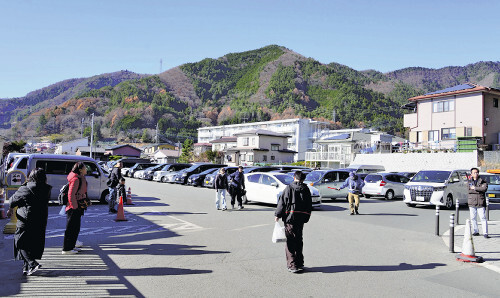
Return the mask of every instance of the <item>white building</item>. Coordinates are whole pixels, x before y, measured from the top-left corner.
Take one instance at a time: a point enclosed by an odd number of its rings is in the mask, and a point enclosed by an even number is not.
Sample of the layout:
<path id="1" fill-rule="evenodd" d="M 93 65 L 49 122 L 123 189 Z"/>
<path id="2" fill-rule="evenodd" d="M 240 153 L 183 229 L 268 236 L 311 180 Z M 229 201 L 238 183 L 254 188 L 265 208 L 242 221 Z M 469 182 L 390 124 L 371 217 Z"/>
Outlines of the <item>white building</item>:
<path id="1" fill-rule="evenodd" d="M 78 148 L 78 147 L 82 147 L 89 146 L 89 140 L 86 136 L 85 138 L 77 139 L 59 144 L 56 148 L 54 153 L 57 154 L 75 154 Z"/>
<path id="2" fill-rule="evenodd" d="M 315 148 L 314 144 L 315 140 L 319 139 L 327 127 L 329 123 L 325 122 L 316 121 L 309 119 L 297 119 L 290 119 L 238 124 L 220 126 L 204 127 L 198 129 L 198 143 L 208 143 L 216 139 L 223 137 L 230 137 L 242 132 L 261 129 L 283 134 L 290 136 L 287 142 L 287 148 L 281 148 L 298 152 L 294 157 L 294 161 L 305 160 L 305 153 Z"/>

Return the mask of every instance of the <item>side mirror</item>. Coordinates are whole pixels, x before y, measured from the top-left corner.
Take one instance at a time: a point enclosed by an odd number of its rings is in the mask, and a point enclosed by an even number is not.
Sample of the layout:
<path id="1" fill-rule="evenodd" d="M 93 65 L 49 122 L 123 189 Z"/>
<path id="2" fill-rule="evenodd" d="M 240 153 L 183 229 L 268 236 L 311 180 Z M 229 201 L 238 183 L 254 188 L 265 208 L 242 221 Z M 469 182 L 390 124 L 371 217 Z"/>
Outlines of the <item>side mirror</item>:
<path id="1" fill-rule="evenodd" d="M 278 184 L 275 182 L 274 182 L 270 184 L 271 186 L 278 187 Z"/>
<path id="2" fill-rule="evenodd" d="M 324 179 L 324 181 L 323 179 L 324 183 L 327 183 L 332 181 L 329 179 Z"/>

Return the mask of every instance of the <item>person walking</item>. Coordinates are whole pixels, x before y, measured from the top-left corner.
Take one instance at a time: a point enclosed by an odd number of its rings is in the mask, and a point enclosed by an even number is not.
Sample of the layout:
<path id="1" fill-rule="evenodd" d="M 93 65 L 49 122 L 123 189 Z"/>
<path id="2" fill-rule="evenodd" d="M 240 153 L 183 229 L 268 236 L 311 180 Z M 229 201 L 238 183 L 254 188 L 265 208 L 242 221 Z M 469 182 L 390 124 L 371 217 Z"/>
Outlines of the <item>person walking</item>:
<path id="1" fill-rule="evenodd" d="M 117 195 L 117 187 L 122 176 L 121 174 L 122 162 L 118 161 L 115 165 L 112 170 L 108 178 L 107 184 L 109 191 L 109 213 L 117 213 L 116 207 Z"/>
<path id="2" fill-rule="evenodd" d="M 225 196 L 226 198 L 226 192 L 228 188 L 228 181 L 227 176 L 225 172 L 225 168 L 220 168 L 219 172 L 216 176 L 215 181 L 215 187 L 216 193 L 215 204 L 218 211 L 222 208 L 222 212 L 223 211 L 227 210 Z"/>
<path id="3" fill-rule="evenodd" d="M 486 206 L 485 193 L 488 187 L 487 182 L 479 177 L 479 169 L 475 168 L 471 168 L 471 179 L 469 180 L 468 197 L 468 203 L 470 214 L 470 219 L 472 224 L 473 232 L 473 236 L 479 236 L 479 231 L 477 221 L 477 215 L 479 215 L 481 222 L 483 233 L 484 238 L 491 238 L 488 234 L 488 224 L 487 224 L 485 208 Z"/>
<path id="4" fill-rule="evenodd" d="M 84 209 L 79 206 L 78 201 L 87 198 L 87 182 L 85 176 L 87 172 L 86 166 L 81 162 L 76 162 L 67 178 L 69 183 L 68 194 L 68 203 L 66 207 L 66 213 L 67 219 L 66 228 L 64 236 L 63 247 L 62 254 L 75 254 L 80 251 L 79 247 L 83 246 L 82 242 L 77 241 L 81 225 L 81 217 L 84 213 Z"/>
<path id="5" fill-rule="evenodd" d="M 275 211 L 275 221 L 283 220 L 285 227 L 286 243 L 285 250 L 287 263 L 287 267 L 290 272 L 295 273 L 302 271 L 304 267 L 303 244 L 303 230 L 304 224 L 308 222 L 310 218 L 312 210 L 312 203 L 311 194 L 308 186 L 303 183 L 306 175 L 300 171 L 294 172 L 294 181 L 285 188 L 278 200 L 277 208 Z"/>
<path id="6" fill-rule="evenodd" d="M 336 189 L 338 190 L 342 189 L 346 187 L 349 187 L 348 195 L 348 199 L 350 208 L 350 215 L 354 215 L 355 214 L 359 215 L 358 208 L 359 210 L 359 195 L 364 185 L 365 184 L 363 180 L 358 177 L 354 172 L 350 172 L 348 177 L 341 187 Z"/>
<path id="7" fill-rule="evenodd" d="M 23 275 L 31 275 L 42 267 L 35 259 L 41 259 L 44 251 L 46 230 L 48 214 L 48 204 L 52 187 L 46 183 L 47 181 L 45 170 L 37 168 L 30 172 L 27 183 L 19 188 L 16 192 L 10 199 L 10 205 L 7 213 L 7 217 L 11 216 L 13 212 L 13 208 L 18 207 L 16 213 L 17 220 L 16 229 L 14 236 L 14 255 L 15 259 L 24 261 L 23 266 Z"/>
<path id="8" fill-rule="evenodd" d="M 240 210 L 244 208 L 242 202 L 242 197 L 245 190 L 245 187 L 243 171 L 243 166 L 240 165 L 237 171 L 230 175 L 231 182 L 230 183 L 229 187 L 230 187 L 229 191 L 231 196 L 231 205 L 233 210 L 234 208 L 235 200 L 237 200 L 238 204 L 238 209 Z"/>

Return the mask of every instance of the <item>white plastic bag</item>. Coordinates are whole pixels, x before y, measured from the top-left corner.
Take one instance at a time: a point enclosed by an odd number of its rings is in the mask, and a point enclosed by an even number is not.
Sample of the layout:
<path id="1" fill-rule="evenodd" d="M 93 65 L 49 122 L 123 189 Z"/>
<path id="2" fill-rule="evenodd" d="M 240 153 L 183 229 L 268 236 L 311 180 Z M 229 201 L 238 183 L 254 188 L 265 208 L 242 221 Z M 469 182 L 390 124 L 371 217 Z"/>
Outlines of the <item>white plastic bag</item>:
<path id="1" fill-rule="evenodd" d="M 273 231 L 272 242 L 275 243 L 282 242 L 286 241 L 285 228 L 281 226 L 278 222 L 275 222 L 275 226 Z"/>
<path id="2" fill-rule="evenodd" d="M 66 215 L 66 211 L 65 208 L 66 210 L 66 205 L 62 205 L 61 209 L 59 213 L 59 215 Z"/>

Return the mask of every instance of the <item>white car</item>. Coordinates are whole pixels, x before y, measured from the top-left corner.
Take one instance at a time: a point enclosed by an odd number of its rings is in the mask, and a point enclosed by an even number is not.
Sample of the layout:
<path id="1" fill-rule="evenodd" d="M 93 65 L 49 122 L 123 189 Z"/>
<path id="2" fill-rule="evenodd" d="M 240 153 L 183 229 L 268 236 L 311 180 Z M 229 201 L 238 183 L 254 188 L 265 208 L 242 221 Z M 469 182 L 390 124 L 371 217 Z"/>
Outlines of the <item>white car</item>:
<path id="1" fill-rule="evenodd" d="M 292 177 L 283 173 L 265 172 L 267 173 L 258 172 L 245 174 L 246 201 L 258 202 L 274 204 L 277 204 L 279 197 L 287 186 L 295 180 Z M 313 207 L 318 207 L 321 205 L 321 201 L 318 189 L 308 185 L 311 192 Z"/>
<path id="2" fill-rule="evenodd" d="M 145 171 L 146 170 L 141 170 L 134 172 L 133 177 L 133 178 L 142 179 L 143 179 Z"/>
<path id="3" fill-rule="evenodd" d="M 436 205 L 443 206 L 450 210 L 458 198 L 460 204 L 466 204 L 468 196 L 468 177 L 470 175 L 468 170 L 421 170 L 405 185 L 404 194 L 404 201 L 409 207 L 413 207 L 416 205 Z"/>
<path id="4" fill-rule="evenodd" d="M 363 188 L 362 187 L 362 192 L 365 198 L 369 198 L 373 196 L 378 196 L 385 197 L 386 200 L 391 200 L 395 198 L 399 198 L 403 197 L 404 191 L 404 185 L 410 180 L 406 177 L 393 173 L 389 173 L 381 172 L 379 173 L 373 173 L 366 176 L 364 180 L 365 184 Z"/>

